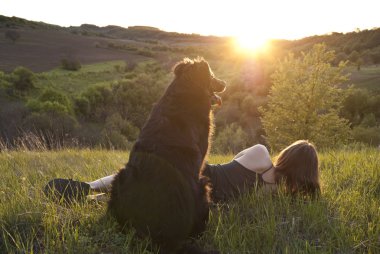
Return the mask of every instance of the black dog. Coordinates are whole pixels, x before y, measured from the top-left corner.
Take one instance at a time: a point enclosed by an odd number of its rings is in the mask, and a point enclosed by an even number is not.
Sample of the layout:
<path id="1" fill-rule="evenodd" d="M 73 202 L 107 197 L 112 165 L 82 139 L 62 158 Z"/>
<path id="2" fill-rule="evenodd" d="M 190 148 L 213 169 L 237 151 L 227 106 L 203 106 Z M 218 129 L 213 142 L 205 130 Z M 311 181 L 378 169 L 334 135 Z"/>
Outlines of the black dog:
<path id="1" fill-rule="evenodd" d="M 112 185 L 111 197 L 108 209 L 121 225 L 127 224 L 132 225 L 140 236 L 150 236 L 153 242 L 159 244 L 161 250 L 171 252 L 178 252 L 185 240 L 191 237 L 195 237 L 205 230 L 209 211 L 209 202 L 206 181 L 202 181 L 199 176 L 203 166 L 205 157 L 208 151 L 211 124 L 211 104 L 221 104 L 221 99 L 213 93 L 225 91 L 225 83 L 214 76 L 208 64 L 205 60 L 199 58 L 194 60 L 186 59 L 176 65 L 174 69 L 175 77 L 162 97 L 154 107 L 138 138 L 132 150 L 126 167 L 119 171 Z"/>

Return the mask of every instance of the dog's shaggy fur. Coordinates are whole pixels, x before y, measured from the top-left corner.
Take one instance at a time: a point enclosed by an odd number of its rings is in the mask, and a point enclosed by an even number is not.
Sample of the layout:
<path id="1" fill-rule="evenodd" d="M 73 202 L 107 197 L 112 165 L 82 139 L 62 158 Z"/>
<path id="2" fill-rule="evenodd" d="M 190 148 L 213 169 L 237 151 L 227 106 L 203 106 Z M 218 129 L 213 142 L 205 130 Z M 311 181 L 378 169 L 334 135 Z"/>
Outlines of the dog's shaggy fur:
<path id="1" fill-rule="evenodd" d="M 209 204 L 206 182 L 199 178 L 209 146 L 209 140 L 211 125 L 211 103 L 216 99 L 214 92 L 222 92 L 225 88 L 225 82 L 215 78 L 206 60 L 199 58 L 194 60 L 186 59 L 176 65 L 174 69 L 175 77 L 162 97 L 154 107 L 131 152 L 128 163 L 117 175 L 112 185 L 111 197 L 108 209 L 121 225 L 131 224 L 140 236 L 148 236 L 164 250 L 177 252 L 186 239 L 197 236 L 204 231 L 209 211 Z"/>

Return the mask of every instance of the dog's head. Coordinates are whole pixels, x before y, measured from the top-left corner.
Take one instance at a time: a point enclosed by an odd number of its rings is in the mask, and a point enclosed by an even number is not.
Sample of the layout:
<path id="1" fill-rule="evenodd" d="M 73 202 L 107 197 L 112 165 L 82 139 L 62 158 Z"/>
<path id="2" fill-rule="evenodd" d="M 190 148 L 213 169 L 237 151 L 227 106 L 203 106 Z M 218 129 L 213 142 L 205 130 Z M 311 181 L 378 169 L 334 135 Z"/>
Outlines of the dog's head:
<path id="1" fill-rule="evenodd" d="M 208 98 L 211 105 L 221 105 L 221 98 L 214 93 L 220 93 L 224 91 L 226 87 L 226 82 L 216 78 L 208 64 L 203 58 L 198 58 L 193 60 L 186 58 L 177 64 L 174 68 L 175 79 L 186 81 L 180 83 L 191 86 L 191 89 L 196 89 L 202 94 Z"/>

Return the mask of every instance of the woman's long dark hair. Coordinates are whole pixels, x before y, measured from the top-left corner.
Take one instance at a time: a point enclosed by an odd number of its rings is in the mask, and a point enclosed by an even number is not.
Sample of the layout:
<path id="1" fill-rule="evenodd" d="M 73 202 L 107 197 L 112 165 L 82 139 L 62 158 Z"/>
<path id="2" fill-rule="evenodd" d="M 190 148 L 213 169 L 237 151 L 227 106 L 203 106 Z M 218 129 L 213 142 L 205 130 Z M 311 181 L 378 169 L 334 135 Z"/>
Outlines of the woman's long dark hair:
<path id="1" fill-rule="evenodd" d="M 280 152 L 274 164 L 275 168 L 275 180 L 277 184 L 284 182 L 285 184 L 286 191 L 294 195 L 297 194 L 303 194 L 310 195 L 314 197 L 320 193 L 318 157 L 315 147 L 312 144 L 305 140 L 299 140 L 290 145 Z"/>

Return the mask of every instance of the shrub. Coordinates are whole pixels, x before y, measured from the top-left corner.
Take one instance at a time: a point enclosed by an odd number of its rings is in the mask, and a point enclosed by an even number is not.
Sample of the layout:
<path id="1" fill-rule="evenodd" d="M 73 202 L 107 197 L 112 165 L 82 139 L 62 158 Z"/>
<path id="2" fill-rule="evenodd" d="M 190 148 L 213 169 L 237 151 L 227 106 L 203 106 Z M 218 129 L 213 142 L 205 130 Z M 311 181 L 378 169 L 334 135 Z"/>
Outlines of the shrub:
<path id="1" fill-rule="evenodd" d="M 13 30 L 7 30 L 4 35 L 6 36 L 4 37 L 10 40 L 14 43 L 21 37 L 19 33 L 17 31 Z"/>
<path id="2" fill-rule="evenodd" d="M 9 79 L 9 75 L 5 74 L 4 72 L 0 71 L 0 88 L 9 88 L 11 84 L 10 85 Z"/>
<path id="3" fill-rule="evenodd" d="M 48 102 L 48 101 L 52 102 L 56 102 L 59 104 L 63 105 L 67 110 L 67 112 L 71 112 L 72 110 L 71 102 L 70 101 L 68 97 L 64 94 L 56 90 L 48 88 L 47 90 L 46 88 L 38 98 L 39 101 L 44 102 Z"/>
<path id="4" fill-rule="evenodd" d="M 77 115 L 86 116 L 89 114 L 90 110 L 90 103 L 88 99 L 82 96 L 80 96 L 74 99 L 74 110 L 76 114 Z"/>
<path id="5" fill-rule="evenodd" d="M 354 140 L 360 142 L 374 146 L 376 146 L 380 145 L 380 128 L 378 127 L 365 127 L 361 125 L 354 128 L 353 129 L 353 136 Z"/>
<path id="6" fill-rule="evenodd" d="M 23 122 L 22 128 L 26 132 L 35 133 L 43 138 L 47 143 L 48 148 L 57 148 L 53 145 L 62 144 L 67 140 L 70 140 L 73 135 L 74 131 L 78 128 L 78 124 L 75 118 L 67 114 L 61 112 L 45 111 L 39 112 L 34 112 L 26 117 Z"/>
<path id="7" fill-rule="evenodd" d="M 221 131 L 218 134 L 213 142 L 212 146 L 213 152 L 225 154 L 226 153 L 232 153 L 234 154 L 248 147 L 248 136 L 246 132 L 238 125 L 236 123 L 232 123 L 225 128 Z"/>
<path id="8" fill-rule="evenodd" d="M 124 120 L 123 125 L 122 125 L 120 130 L 121 134 L 122 134 L 128 138 L 128 140 L 135 141 L 137 138 L 139 134 L 140 130 L 129 121 Z"/>
<path id="9" fill-rule="evenodd" d="M 34 81 L 35 77 L 33 72 L 27 68 L 21 66 L 16 68 L 15 68 L 11 75 L 11 79 L 14 87 L 18 90 L 23 91 L 28 90 L 34 88 Z"/>
<path id="10" fill-rule="evenodd" d="M 63 105 L 55 101 L 48 101 L 42 102 L 38 100 L 32 99 L 31 99 L 26 104 L 29 109 L 34 112 L 42 112 L 54 114 L 67 113 L 68 113 L 68 109 Z"/>
<path id="11" fill-rule="evenodd" d="M 119 113 L 115 113 L 108 117 L 107 117 L 105 125 L 105 129 L 109 131 L 118 132 L 128 139 L 128 140 L 132 141 L 136 140 L 139 133 L 139 129 L 136 127 L 130 122 L 122 118 L 120 114 Z"/>
<path id="12" fill-rule="evenodd" d="M 121 132 L 113 131 L 103 131 L 102 134 L 102 144 L 106 146 L 107 148 L 116 149 L 130 149 L 131 147 L 131 143 L 128 142 L 127 138 L 120 133 Z"/>
<path id="13" fill-rule="evenodd" d="M 88 120 L 100 122 L 104 122 L 106 118 L 112 111 L 112 106 L 114 98 L 113 97 L 112 91 L 109 86 L 95 86 L 89 88 L 81 95 L 81 99 L 76 99 L 76 108 L 78 111 L 80 106 L 81 107 L 80 111 Z"/>
<path id="14" fill-rule="evenodd" d="M 77 71 L 81 69 L 81 65 L 79 61 L 76 59 L 63 58 L 61 61 L 62 68 L 66 70 L 75 71 Z"/>
<path id="15" fill-rule="evenodd" d="M 134 70 L 136 68 L 137 64 L 136 62 L 131 62 L 133 63 L 129 62 L 129 63 L 126 62 L 125 66 L 125 70 L 123 71 L 128 72 L 130 72 Z"/>
<path id="16" fill-rule="evenodd" d="M 147 49 L 139 49 L 137 53 L 142 56 L 150 57 L 154 57 L 154 54 L 151 50 Z"/>
<path id="17" fill-rule="evenodd" d="M 123 70 L 122 66 L 121 66 L 118 64 L 114 65 L 114 67 L 115 71 L 120 73 L 124 71 Z"/>

